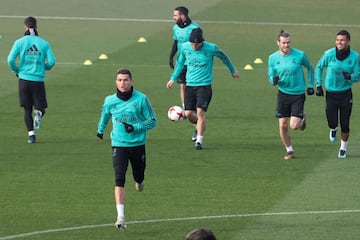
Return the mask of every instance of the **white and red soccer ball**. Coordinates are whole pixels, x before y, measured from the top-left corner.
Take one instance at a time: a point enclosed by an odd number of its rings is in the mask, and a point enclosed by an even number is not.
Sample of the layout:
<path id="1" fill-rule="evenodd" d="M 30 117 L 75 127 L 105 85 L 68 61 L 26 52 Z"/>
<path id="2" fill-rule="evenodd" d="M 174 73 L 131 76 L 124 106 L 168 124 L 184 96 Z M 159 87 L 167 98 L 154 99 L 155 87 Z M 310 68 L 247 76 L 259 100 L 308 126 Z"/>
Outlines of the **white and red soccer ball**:
<path id="1" fill-rule="evenodd" d="M 183 109 L 179 106 L 171 106 L 168 111 L 168 116 L 169 120 L 170 120 L 174 122 L 180 121 L 181 120 L 185 118 L 185 113 Z"/>

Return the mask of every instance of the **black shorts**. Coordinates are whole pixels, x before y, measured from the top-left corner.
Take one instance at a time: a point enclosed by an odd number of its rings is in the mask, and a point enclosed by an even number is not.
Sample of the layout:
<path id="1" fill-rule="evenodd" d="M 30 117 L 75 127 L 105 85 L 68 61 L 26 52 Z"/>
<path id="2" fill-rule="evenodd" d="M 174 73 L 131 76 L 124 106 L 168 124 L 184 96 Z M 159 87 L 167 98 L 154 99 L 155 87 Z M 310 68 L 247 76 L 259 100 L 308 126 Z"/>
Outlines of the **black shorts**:
<path id="1" fill-rule="evenodd" d="M 185 84 L 186 82 L 186 78 L 187 66 L 184 66 L 184 67 L 177 80 L 177 83 L 181 84 Z"/>
<path id="2" fill-rule="evenodd" d="M 115 185 L 117 186 L 124 187 L 126 180 L 126 174 L 128 166 L 129 160 L 132 168 L 132 172 L 134 180 L 138 183 L 142 183 L 144 179 L 145 170 L 146 166 L 146 162 L 145 145 L 133 147 L 112 147 L 112 155 L 113 165 L 115 177 Z"/>
<path id="3" fill-rule="evenodd" d="M 35 109 L 43 110 L 48 107 L 47 102 L 46 96 L 45 83 L 43 82 L 29 81 L 27 80 L 19 79 L 19 85 L 18 83 L 19 91 L 19 96 L 20 106 L 26 108 L 30 108 L 35 105 Z"/>
<path id="4" fill-rule="evenodd" d="M 209 86 L 202 86 L 194 87 L 186 86 L 185 91 L 185 101 L 184 99 L 185 110 L 189 110 L 196 111 L 196 108 L 202 108 L 206 112 L 208 108 L 212 97 L 212 89 L 211 85 Z"/>
<path id="5" fill-rule="evenodd" d="M 293 116 L 301 118 L 303 117 L 304 107 L 305 98 L 305 94 L 296 95 L 292 95 L 286 94 L 280 91 L 279 90 L 278 94 L 276 110 L 276 115 L 275 113 L 276 118 L 287 118 Z"/>

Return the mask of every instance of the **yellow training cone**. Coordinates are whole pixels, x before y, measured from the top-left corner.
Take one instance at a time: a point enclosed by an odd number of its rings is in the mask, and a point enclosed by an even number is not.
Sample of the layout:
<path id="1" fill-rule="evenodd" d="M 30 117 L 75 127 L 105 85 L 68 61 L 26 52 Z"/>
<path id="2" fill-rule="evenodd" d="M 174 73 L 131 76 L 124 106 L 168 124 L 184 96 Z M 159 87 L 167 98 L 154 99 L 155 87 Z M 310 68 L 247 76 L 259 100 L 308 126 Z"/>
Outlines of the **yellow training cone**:
<path id="1" fill-rule="evenodd" d="M 253 70 L 253 68 L 250 64 L 246 64 L 248 65 L 245 65 L 244 69 L 247 70 Z"/>
<path id="2" fill-rule="evenodd" d="M 254 62 L 255 64 L 259 64 L 263 63 L 262 59 L 260 58 L 256 58 Z"/>
<path id="3" fill-rule="evenodd" d="M 103 60 L 108 59 L 108 56 L 105 54 L 101 54 L 99 57 L 99 59 Z"/>
<path id="4" fill-rule="evenodd" d="M 92 65 L 92 61 L 91 60 L 87 60 L 82 64 L 85 65 Z"/>
<path id="5" fill-rule="evenodd" d="M 140 37 L 138 40 L 139 43 L 146 43 L 147 41 L 144 37 Z"/>

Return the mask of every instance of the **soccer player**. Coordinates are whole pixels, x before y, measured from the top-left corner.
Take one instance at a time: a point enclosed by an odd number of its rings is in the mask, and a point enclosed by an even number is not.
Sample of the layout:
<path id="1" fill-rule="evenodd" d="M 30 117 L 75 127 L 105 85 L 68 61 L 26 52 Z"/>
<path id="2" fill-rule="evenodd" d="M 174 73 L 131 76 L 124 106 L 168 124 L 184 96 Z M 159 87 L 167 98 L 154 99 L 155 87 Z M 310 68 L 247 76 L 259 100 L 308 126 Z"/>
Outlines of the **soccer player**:
<path id="1" fill-rule="evenodd" d="M 171 49 L 169 60 L 169 64 L 172 69 L 174 69 L 174 58 L 177 53 L 180 52 L 183 43 L 189 41 L 190 36 L 191 32 L 194 28 L 199 28 L 198 24 L 190 19 L 189 15 L 189 10 L 183 6 L 179 6 L 174 9 L 173 14 L 173 19 L 175 22 L 172 29 L 174 42 Z M 180 84 L 180 97 L 183 109 L 184 107 L 184 95 L 186 79 L 186 72 L 187 68 L 185 64 L 183 70 L 176 81 Z M 179 54 L 176 56 L 179 57 Z"/>
<path id="2" fill-rule="evenodd" d="M 146 160 L 145 145 L 147 138 L 147 131 L 153 129 L 157 124 L 157 119 L 154 111 L 146 95 L 134 89 L 133 86 L 132 73 L 127 69 L 121 69 L 117 71 L 115 82 L 117 89 L 116 93 L 106 97 L 103 105 L 100 119 L 98 124 L 97 137 L 103 140 L 103 135 L 109 121 L 112 117 L 112 129 L 111 133 L 112 157 L 113 165 L 115 176 L 115 190 L 114 190 L 117 213 L 117 219 L 114 225 L 120 229 L 126 228 L 124 211 L 125 195 L 125 183 L 128 164 L 130 162 L 132 169 L 132 174 L 135 181 L 135 187 L 136 191 L 141 192 L 144 187 L 144 177 L 146 165 Z"/>
<path id="3" fill-rule="evenodd" d="M 186 240 L 216 240 L 216 238 L 214 234 L 210 229 L 200 228 L 199 229 L 195 229 L 190 232 L 186 235 Z"/>
<path id="4" fill-rule="evenodd" d="M 28 133 L 28 143 L 35 143 L 36 139 L 35 130 L 39 129 L 41 125 L 41 120 L 45 113 L 45 109 L 48 107 L 47 103 L 44 79 L 46 70 L 52 69 L 56 62 L 55 56 L 49 43 L 38 35 L 36 18 L 30 16 L 30 17 L 25 18 L 24 23 L 25 35 L 14 42 L 7 59 L 9 67 L 16 75 L 19 81 L 19 92 L 20 106 L 24 108 L 24 117 L 25 123 Z M 19 58 L 19 63 L 17 66 L 16 59 Z"/>
<path id="5" fill-rule="evenodd" d="M 276 118 L 278 118 L 280 137 L 286 149 L 286 154 L 284 159 L 289 160 L 294 157 L 294 150 L 291 142 L 291 138 L 288 130 L 289 124 L 291 129 L 298 130 L 296 129 L 304 130 L 306 127 L 306 122 L 304 109 L 306 82 L 302 68 L 303 66 L 307 69 L 308 77 L 308 82 L 307 95 L 314 95 L 314 73 L 313 66 L 304 52 L 290 46 L 290 34 L 282 30 L 279 34 L 277 40 L 277 44 L 279 49 L 268 57 L 268 77 L 270 84 L 278 86 L 278 92 L 276 110 Z M 290 117 L 290 123 L 287 121 Z"/>
<path id="6" fill-rule="evenodd" d="M 342 30 L 337 33 L 335 43 L 335 47 L 327 50 L 324 53 L 319 60 L 316 66 L 316 84 L 317 88 L 316 93 L 317 96 L 323 96 L 324 94 L 322 87 L 323 68 L 326 68 L 324 81 L 324 85 L 326 92 L 326 109 L 325 109 L 328 126 L 330 129 L 329 137 L 331 142 L 335 142 L 339 118 L 340 115 L 341 137 L 341 142 L 338 154 L 338 158 L 346 158 L 346 154 L 350 130 L 350 118 L 352 110 L 352 84 L 360 80 L 359 75 L 359 54 L 354 50 L 350 48 L 350 41 L 351 39 L 349 31 Z"/>
<path id="7" fill-rule="evenodd" d="M 183 44 L 181 48 L 180 55 L 170 79 L 167 83 L 167 88 L 171 88 L 183 69 L 186 62 L 187 65 L 185 96 L 185 115 L 192 124 L 196 124 L 197 134 L 195 142 L 195 149 L 200 150 L 202 147 L 206 124 L 206 118 L 205 113 L 208 109 L 212 96 L 213 67 L 214 61 L 214 56 L 219 58 L 227 67 L 233 78 L 238 78 L 239 74 L 229 57 L 221 50 L 220 50 L 216 44 L 204 41 L 202 29 L 197 28 L 192 30 L 189 41 Z"/>

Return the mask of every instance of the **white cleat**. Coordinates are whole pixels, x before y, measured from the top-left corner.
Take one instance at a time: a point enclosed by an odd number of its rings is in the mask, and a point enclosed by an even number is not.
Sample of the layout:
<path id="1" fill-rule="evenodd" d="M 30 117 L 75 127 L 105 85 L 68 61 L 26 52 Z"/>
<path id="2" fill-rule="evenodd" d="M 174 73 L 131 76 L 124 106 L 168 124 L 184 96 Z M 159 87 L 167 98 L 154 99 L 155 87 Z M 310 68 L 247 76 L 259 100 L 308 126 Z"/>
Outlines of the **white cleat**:
<path id="1" fill-rule="evenodd" d="M 284 158 L 286 160 L 290 160 L 294 158 L 294 152 L 293 151 L 289 151 L 289 153 L 288 151 Z"/>
<path id="2" fill-rule="evenodd" d="M 125 223 L 124 219 L 120 219 L 122 220 L 117 220 L 115 224 L 115 227 L 121 230 L 128 228 L 127 227 Z"/>
<path id="3" fill-rule="evenodd" d="M 191 139 L 193 140 L 191 141 L 196 141 L 197 139 L 197 130 L 195 130 L 193 134 Z"/>

